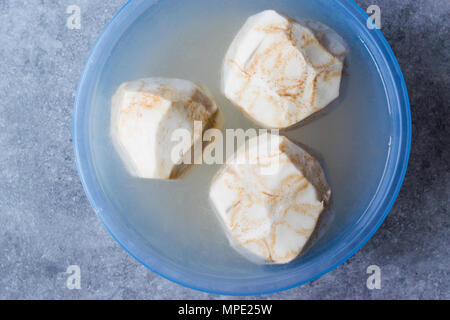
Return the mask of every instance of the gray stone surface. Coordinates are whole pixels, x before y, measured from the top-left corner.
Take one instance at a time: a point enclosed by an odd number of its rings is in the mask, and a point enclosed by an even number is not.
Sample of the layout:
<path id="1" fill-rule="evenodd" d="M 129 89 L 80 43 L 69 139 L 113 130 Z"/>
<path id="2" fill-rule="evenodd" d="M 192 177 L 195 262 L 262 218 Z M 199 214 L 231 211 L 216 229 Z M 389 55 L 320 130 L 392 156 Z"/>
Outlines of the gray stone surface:
<path id="1" fill-rule="evenodd" d="M 76 171 L 72 147 L 71 127 L 73 104 L 77 82 L 91 48 L 100 32 L 125 1 L 71 0 L 0 0 L 0 282 L 0 299 L 169 299 L 226 298 L 193 291 L 174 284 L 148 271 L 117 245 L 95 216 L 85 196 Z M 450 299 L 449 200 L 450 181 L 449 158 L 449 86 L 450 62 L 449 23 L 450 3 L 446 0 L 357 0 L 364 9 L 374 3 L 382 7 L 383 31 L 396 53 L 405 75 L 412 103 L 413 125 L 413 148 L 408 173 L 397 202 L 384 224 L 364 248 L 340 267 L 312 283 L 285 292 L 261 297 L 267 299 Z M 66 28 L 66 9 L 71 3 L 82 7 L 83 27 L 80 31 Z M 66 287 L 66 267 L 78 263 L 82 269 L 82 289 L 70 291 Z M 366 288 L 366 268 L 373 263 L 382 268 L 382 289 L 371 291 Z"/>

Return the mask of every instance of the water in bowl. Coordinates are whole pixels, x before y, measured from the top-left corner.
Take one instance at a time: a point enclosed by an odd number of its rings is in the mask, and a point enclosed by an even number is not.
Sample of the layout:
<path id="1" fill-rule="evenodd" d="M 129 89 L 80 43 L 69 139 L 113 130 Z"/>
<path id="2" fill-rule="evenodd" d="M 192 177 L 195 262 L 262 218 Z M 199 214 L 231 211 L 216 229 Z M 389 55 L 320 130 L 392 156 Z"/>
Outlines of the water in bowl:
<path id="1" fill-rule="evenodd" d="M 108 60 L 98 81 L 89 111 L 89 127 L 90 147 L 95 173 L 115 217 L 143 245 L 157 252 L 171 263 L 182 266 L 192 272 L 225 278 L 256 278 L 266 276 L 276 268 L 283 269 L 296 268 L 319 253 L 330 242 L 336 239 L 349 228 L 357 224 L 376 192 L 388 157 L 391 129 L 390 115 L 382 81 L 367 49 L 357 35 L 348 31 L 343 16 L 334 13 L 333 8 L 322 9 L 329 1 L 292 0 L 276 1 L 249 1 L 235 0 L 219 1 L 203 0 L 191 1 L 174 0 L 158 2 L 143 13 L 122 36 Z M 157 181 L 136 179 L 128 174 L 112 145 L 109 134 L 110 98 L 121 82 L 154 76 L 183 78 L 207 84 L 224 111 L 227 128 L 246 128 L 255 127 L 240 112 L 226 101 L 219 89 L 221 63 L 229 44 L 248 17 L 265 9 L 274 9 L 295 18 L 303 18 L 321 21 L 336 30 L 349 44 L 350 50 L 342 83 L 341 96 L 320 116 L 301 127 L 286 133 L 289 138 L 304 145 L 322 161 L 333 193 L 332 202 L 318 236 L 305 254 L 288 266 L 263 266 L 250 263 L 231 248 L 215 216 L 208 198 L 208 186 L 218 167 L 205 165 L 196 167 L 183 181 Z"/>

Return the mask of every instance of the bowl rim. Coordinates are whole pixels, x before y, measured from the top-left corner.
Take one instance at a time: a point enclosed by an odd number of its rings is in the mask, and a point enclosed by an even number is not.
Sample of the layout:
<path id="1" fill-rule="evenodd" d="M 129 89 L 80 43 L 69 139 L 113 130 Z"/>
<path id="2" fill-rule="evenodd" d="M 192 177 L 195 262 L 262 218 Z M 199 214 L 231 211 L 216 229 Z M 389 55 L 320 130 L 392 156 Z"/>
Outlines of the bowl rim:
<path id="1" fill-rule="evenodd" d="M 376 208 L 369 204 L 366 211 L 373 211 L 372 218 L 369 224 L 353 232 L 346 231 L 332 243 L 336 252 L 333 258 L 321 263 L 322 269 L 314 275 L 301 280 L 295 280 L 292 275 L 285 277 L 284 281 L 288 280 L 289 285 L 273 285 L 268 289 L 262 289 L 268 282 L 258 284 L 248 283 L 241 285 L 239 290 L 234 290 L 234 286 L 228 285 L 228 288 L 218 289 L 207 288 L 204 284 L 213 281 L 213 276 L 202 280 L 202 286 L 183 279 L 181 270 L 157 259 L 153 259 L 152 264 L 143 261 L 131 248 L 138 249 L 125 239 L 118 236 L 109 223 L 102 205 L 104 203 L 91 167 L 82 159 L 88 159 L 79 141 L 89 138 L 80 135 L 86 124 L 84 120 L 84 106 L 91 96 L 93 91 L 92 74 L 93 70 L 102 55 L 102 50 L 108 38 L 118 37 L 112 33 L 113 27 L 125 22 L 128 15 L 145 2 L 150 6 L 154 5 L 158 0 L 149 3 L 144 0 L 129 0 L 115 15 L 98 38 L 88 58 L 78 85 L 75 101 L 72 128 L 73 144 L 77 170 L 88 200 L 98 217 L 111 235 L 123 248 L 130 255 L 153 272 L 173 282 L 188 288 L 208 293 L 235 296 L 253 296 L 278 292 L 294 288 L 314 280 L 333 270 L 346 261 L 364 246 L 381 225 L 392 208 L 404 181 L 409 160 L 411 148 L 412 126 L 410 104 L 405 80 L 397 60 L 390 46 L 380 30 L 371 30 L 367 35 L 379 51 L 380 55 L 390 69 L 387 70 L 395 88 L 393 94 L 397 95 L 400 125 L 398 148 L 394 165 L 391 169 L 393 173 Z M 368 18 L 367 14 L 352 0 L 332 0 L 356 21 L 365 24 Z M 385 173 L 379 183 L 379 189 L 385 179 Z M 372 199 L 378 196 L 378 190 Z M 262 279 L 251 279 L 258 282 Z M 387 159 L 386 166 L 391 162 Z M 342 245 L 337 245 L 338 239 Z M 343 237 L 350 241 L 345 242 Z M 271 283 L 276 282 L 272 278 Z"/>

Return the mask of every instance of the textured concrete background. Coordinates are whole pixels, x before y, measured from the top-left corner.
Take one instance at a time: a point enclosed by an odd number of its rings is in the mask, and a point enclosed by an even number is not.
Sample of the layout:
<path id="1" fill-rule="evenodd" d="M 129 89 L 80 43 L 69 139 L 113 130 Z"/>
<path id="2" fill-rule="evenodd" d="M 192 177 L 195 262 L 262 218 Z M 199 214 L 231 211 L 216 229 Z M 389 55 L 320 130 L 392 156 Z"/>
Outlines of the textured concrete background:
<path id="1" fill-rule="evenodd" d="M 72 148 L 71 125 L 75 91 L 83 66 L 98 35 L 125 0 L 102 1 L 96 0 L 0 0 L 0 286 L 0 299 L 168 299 L 227 298 L 196 292 L 174 284 L 152 273 L 138 263 L 117 245 L 98 220 L 86 199 L 76 171 Z M 449 192 L 450 188 L 449 151 L 450 52 L 449 27 L 450 1 L 443 0 L 357 0 L 363 9 L 374 3 L 382 8 L 383 31 L 397 56 L 406 78 L 412 103 L 413 125 L 413 148 L 408 173 L 397 202 L 384 224 L 366 246 L 342 266 L 310 284 L 285 292 L 261 297 L 277 299 L 450 299 L 450 277 Z M 66 287 L 66 267 L 76 263 L 82 268 L 82 289 L 70 291 Z M 366 288 L 366 268 L 373 263 L 382 268 L 382 289 L 371 291 Z M 66 7 L 73 3 L 82 8 L 82 30 L 66 29 Z"/>

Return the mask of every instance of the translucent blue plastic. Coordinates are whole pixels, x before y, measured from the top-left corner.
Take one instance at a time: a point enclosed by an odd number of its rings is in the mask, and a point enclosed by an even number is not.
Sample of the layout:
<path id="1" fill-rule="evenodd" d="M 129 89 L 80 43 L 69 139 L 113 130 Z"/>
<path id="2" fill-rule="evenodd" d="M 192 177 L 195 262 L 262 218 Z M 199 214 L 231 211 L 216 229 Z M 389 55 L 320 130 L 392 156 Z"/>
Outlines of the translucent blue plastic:
<path id="1" fill-rule="evenodd" d="M 330 271 L 354 254 L 373 234 L 385 219 L 400 189 L 407 165 L 410 150 L 411 126 L 409 103 L 405 83 L 396 59 L 381 32 L 366 27 L 367 16 L 354 2 L 345 0 L 274 0 L 270 1 L 236 0 L 188 0 L 152 1 L 136 0 L 128 3 L 116 16 L 100 37 L 88 61 L 79 86 L 75 106 L 73 130 L 76 159 L 80 176 L 88 198 L 98 216 L 116 240 L 134 257 L 153 271 L 173 281 L 198 290 L 233 295 L 250 295 L 280 291 L 308 282 Z M 126 172 L 112 145 L 109 135 L 110 98 L 121 82 L 151 76 L 178 77 L 202 82 L 210 88 L 224 111 L 228 128 L 247 128 L 253 125 L 224 99 L 219 90 L 219 70 L 228 45 L 248 17 L 265 9 L 274 9 L 295 18 L 319 20 L 336 30 L 347 42 L 350 48 L 340 97 L 320 116 L 297 129 L 286 133 L 288 137 L 304 145 L 323 162 L 333 193 L 332 202 L 309 249 L 293 263 L 281 266 L 264 266 L 252 264 L 231 249 L 213 212 L 207 196 L 209 183 L 217 168 L 213 166 L 199 166 L 185 180 L 174 182 L 134 179 Z"/>

